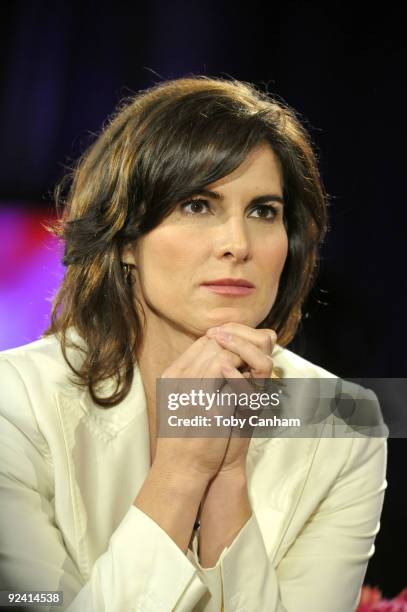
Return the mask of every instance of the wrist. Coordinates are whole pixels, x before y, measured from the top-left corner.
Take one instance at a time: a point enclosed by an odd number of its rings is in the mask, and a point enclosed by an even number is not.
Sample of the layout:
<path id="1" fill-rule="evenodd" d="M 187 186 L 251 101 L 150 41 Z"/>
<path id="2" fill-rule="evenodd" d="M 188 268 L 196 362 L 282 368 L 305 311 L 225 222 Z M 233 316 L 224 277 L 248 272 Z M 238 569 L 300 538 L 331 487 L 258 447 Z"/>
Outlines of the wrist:
<path id="1" fill-rule="evenodd" d="M 175 467 L 168 463 L 164 463 L 158 459 L 153 461 L 150 471 L 151 477 L 160 479 L 165 482 L 167 487 L 174 491 L 174 494 L 181 494 L 184 492 L 188 495 L 195 493 L 202 497 L 211 479 L 211 475 L 197 470 L 190 466 L 186 469 L 180 469 L 180 466 Z"/>
<path id="2" fill-rule="evenodd" d="M 210 483 L 206 490 L 205 495 L 202 501 L 202 514 L 211 515 L 213 511 L 217 513 L 221 510 L 226 513 L 244 510 L 246 514 L 250 506 L 247 477 L 245 472 L 240 470 L 235 472 L 234 470 L 223 473 L 219 473 Z"/>
<path id="3" fill-rule="evenodd" d="M 162 528 L 186 555 L 195 520 L 197 516 L 200 504 L 205 492 L 206 480 L 192 477 L 188 474 L 173 471 L 166 465 L 154 462 L 142 486 L 132 504 L 149 517 Z"/>
<path id="4" fill-rule="evenodd" d="M 233 541 L 252 515 L 252 511 L 248 491 L 246 474 L 244 470 L 231 470 L 222 474 L 218 474 L 209 485 L 201 507 L 199 539 L 199 556 L 202 567 L 213 567 L 218 559 L 224 548 L 230 546 Z"/>
<path id="5" fill-rule="evenodd" d="M 215 488 L 241 489 L 247 487 L 247 479 L 246 468 L 244 464 L 222 469 L 221 468 L 211 482 L 211 486 L 215 485 L 214 489 Z"/>

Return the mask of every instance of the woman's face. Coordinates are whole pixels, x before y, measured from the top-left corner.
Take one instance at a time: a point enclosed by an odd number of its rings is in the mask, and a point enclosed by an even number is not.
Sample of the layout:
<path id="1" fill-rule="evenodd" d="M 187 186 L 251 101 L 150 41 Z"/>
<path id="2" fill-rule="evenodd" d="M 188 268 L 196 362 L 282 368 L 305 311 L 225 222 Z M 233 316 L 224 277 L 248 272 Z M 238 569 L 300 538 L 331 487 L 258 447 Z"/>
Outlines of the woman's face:
<path id="1" fill-rule="evenodd" d="M 264 144 L 252 150 L 243 163 L 229 175 L 206 187 L 207 193 L 197 193 L 186 201 L 179 203 L 169 216 L 158 226 L 138 240 L 125 254 L 124 261 L 135 264 L 134 289 L 143 306 L 147 319 L 147 326 L 154 324 L 154 320 L 164 322 L 189 334 L 200 336 L 210 327 L 229 322 L 236 322 L 255 327 L 266 317 L 275 302 L 281 273 L 287 256 L 288 240 L 283 220 L 283 188 L 280 162 L 268 144 Z M 242 279 L 253 286 L 248 289 L 225 286 L 210 286 L 209 282 L 224 279 Z"/>

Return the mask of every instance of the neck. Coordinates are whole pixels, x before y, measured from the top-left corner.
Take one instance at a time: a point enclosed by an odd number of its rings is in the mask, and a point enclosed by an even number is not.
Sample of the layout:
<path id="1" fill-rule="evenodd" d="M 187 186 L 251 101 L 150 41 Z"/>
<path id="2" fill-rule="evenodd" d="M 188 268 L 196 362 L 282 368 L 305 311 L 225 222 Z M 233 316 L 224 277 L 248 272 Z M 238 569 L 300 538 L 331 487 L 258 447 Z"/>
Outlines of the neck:
<path id="1" fill-rule="evenodd" d="M 153 460 L 155 452 L 156 418 L 156 381 L 175 360 L 196 340 L 198 336 L 175 326 L 169 321 L 150 312 L 147 317 L 142 347 L 139 355 L 138 362 L 146 398 L 150 429 L 151 460 Z"/>
<path id="2" fill-rule="evenodd" d="M 163 373 L 199 336 L 186 330 L 176 326 L 163 319 L 154 315 L 147 318 L 142 347 L 139 356 L 138 362 L 143 380 L 143 384 L 148 384 L 152 380 L 154 387 L 157 378 L 160 378 Z"/>

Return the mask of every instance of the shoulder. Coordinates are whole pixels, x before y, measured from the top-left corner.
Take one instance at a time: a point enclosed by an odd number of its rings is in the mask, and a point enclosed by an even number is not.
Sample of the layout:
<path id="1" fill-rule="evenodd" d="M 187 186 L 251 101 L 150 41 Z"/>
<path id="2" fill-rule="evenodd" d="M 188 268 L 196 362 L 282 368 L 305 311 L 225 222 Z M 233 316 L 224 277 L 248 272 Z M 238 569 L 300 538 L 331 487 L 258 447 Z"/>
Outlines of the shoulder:
<path id="1" fill-rule="evenodd" d="M 351 380 L 346 380 L 287 349 L 277 345 L 273 353 L 273 365 L 276 369 L 278 375 L 285 379 L 308 379 L 301 382 L 300 388 L 302 395 L 307 387 L 317 389 L 327 397 L 332 399 L 332 409 L 328 413 L 344 421 L 345 426 L 357 425 L 362 431 L 363 427 L 369 428 L 369 434 L 374 435 L 371 426 L 381 426 L 382 421 L 378 397 L 373 390 Z M 344 417 L 351 411 L 353 415 L 353 420 Z M 319 379 L 318 386 L 312 385 L 314 379 Z M 379 427 L 378 431 L 383 432 Z"/>
<path id="2" fill-rule="evenodd" d="M 329 458 L 334 444 L 353 449 L 350 464 L 354 467 L 359 461 L 364 462 L 369 454 L 380 453 L 385 464 L 386 442 L 389 431 L 384 421 L 378 397 L 373 390 L 351 380 L 346 380 L 287 349 L 277 345 L 272 355 L 273 363 L 278 375 L 285 379 L 307 379 L 296 386 L 295 380 L 288 382 L 293 385 L 290 389 L 299 388 L 299 402 L 302 406 L 310 398 L 318 399 L 323 407 L 320 423 L 325 423 L 319 442 L 318 457 Z M 318 398 L 312 395 L 314 388 L 321 394 Z M 314 385 L 315 379 L 319 379 L 318 385 Z M 297 438 L 296 442 L 300 444 L 301 440 Z"/>
<path id="3" fill-rule="evenodd" d="M 0 352 L 0 376 L 2 377 L 11 371 L 15 370 L 29 387 L 41 386 L 50 388 L 54 385 L 63 385 L 72 372 L 63 354 L 60 339 L 57 335 L 53 334 L 39 339 L 28 344 Z M 70 331 L 67 336 L 67 355 L 70 362 L 77 368 L 81 358 L 81 352 L 77 349 L 82 346 L 78 335 Z"/>
<path id="4" fill-rule="evenodd" d="M 4 377 L 8 377 L 7 386 L 12 387 L 18 380 L 22 380 L 28 388 L 45 387 L 49 387 L 58 381 L 62 381 L 67 374 L 68 366 L 63 356 L 60 343 L 56 336 L 52 335 L 22 346 L 0 352 L 0 376 L 6 382 Z"/>
<path id="5" fill-rule="evenodd" d="M 0 352 L 0 383 L 2 391 L 0 402 L 0 437 L 3 441 L 3 450 L 5 441 L 10 444 L 12 440 L 16 448 L 20 446 L 24 449 L 23 453 L 27 452 L 26 444 L 29 443 L 44 456 L 48 454 L 48 448 L 45 440 L 39 429 L 35 407 L 42 401 L 45 405 L 51 385 L 47 386 L 47 372 L 49 372 L 48 380 L 52 380 L 56 370 L 58 361 L 56 340 L 50 337 L 19 347 Z"/>
<path id="6" fill-rule="evenodd" d="M 325 378 L 337 378 L 336 375 L 304 358 L 286 348 L 276 344 L 272 355 L 274 367 L 277 369 L 283 378 L 302 378 L 306 377 Z"/>
<path id="7" fill-rule="evenodd" d="M 361 402 L 358 408 L 362 408 L 362 400 L 368 400 L 377 402 L 377 397 L 373 391 L 364 387 L 360 384 L 344 379 L 333 373 L 289 350 L 278 345 L 277 344 L 272 354 L 273 360 L 273 366 L 278 376 L 285 379 L 308 379 L 309 383 L 316 379 L 326 379 L 319 381 L 319 388 L 332 396 L 338 404 L 341 399 L 354 398 Z M 305 389 L 306 381 L 305 380 L 300 389 Z M 341 416 L 340 411 L 338 411 L 338 416 Z"/>
<path id="8" fill-rule="evenodd" d="M 308 395 L 308 389 L 328 390 L 330 395 L 326 397 L 321 419 L 317 419 L 315 431 L 310 428 L 310 432 L 292 430 L 274 431 L 266 438 L 253 438 L 251 442 L 250 469 L 254 475 L 251 486 L 257 499 L 263 498 L 263 491 L 271 491 L 271 498 L 264 498 L 264 504 L 269 507 L 274 497 L 280 507 L 295 499 L 298 504 L 288 532 L 295 534 L 303 528 L 304 517 L 314 512 L 322 501 L 331 514 L 356 502 L 357 496 L 372 500 L 367 511 L 376 516 L 381 505 L 386 483 L 388 429 L 384 423 L 377 396 L 372 390 L 354 382 L 344 380 L 333 373 L 280 346 L 276 346 L 273 352 L 273 365 L 278 371 L 278 375 L 285 379 L 304 379 L 300 381 L 286 381 L 290 387 L 290 392 L 298 388 L 298 395 L 294 393 L 295 409 L 300 416 L 307 408 L 307 399 L 311 399 L 310 404 L 315 404 L 315 396 Z M 354 409 L 351 422 L 347 416 L 350 405 Z M 276 486 L 270 486 L 271 480 Z"/>
<path id="9" fill-rule="evenodd" d="M 64 358 L 59 340 L 54 334 L 25 345 L 0 352 L 0 383 L 2 391 L 0 401 L 0 420 L 3 429 L 11 426 L 22 432 L 37 446 L 44 446 L 44 440 L 40 433 L 39 420 L 52 420 L 56 405 L 56 393 L 68 391 L 79 396 L 81 390 L 76 388 L 72 383 L 73 373 Z"/>

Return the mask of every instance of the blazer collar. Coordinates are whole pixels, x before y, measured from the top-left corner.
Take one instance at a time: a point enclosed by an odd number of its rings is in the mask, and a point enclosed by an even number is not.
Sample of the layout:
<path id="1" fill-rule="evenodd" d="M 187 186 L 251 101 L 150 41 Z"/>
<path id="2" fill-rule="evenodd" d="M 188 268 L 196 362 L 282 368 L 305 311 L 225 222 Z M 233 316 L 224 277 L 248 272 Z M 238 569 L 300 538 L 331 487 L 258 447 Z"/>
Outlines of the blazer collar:
<path id="1" fill-rule="evenodd" d="M 96 419 L 101 426 L 105 425 L 113 433 L 117 433 L 128 425 L 135 419 L 147 413 L 146 397 L 139 367 L 136 364 L 134 370 L 134 378 L 129 393 L 120 404 L 109 408 L 103 408 L 94 403 L 88 390 L 84 391 L 80 400 L 80 403 L 85 414 L 94 419 Z M 115 389 L 112 379 L 104 383 L 100 387 L 100 395 L 107 397 L 109 393 Z"/>

